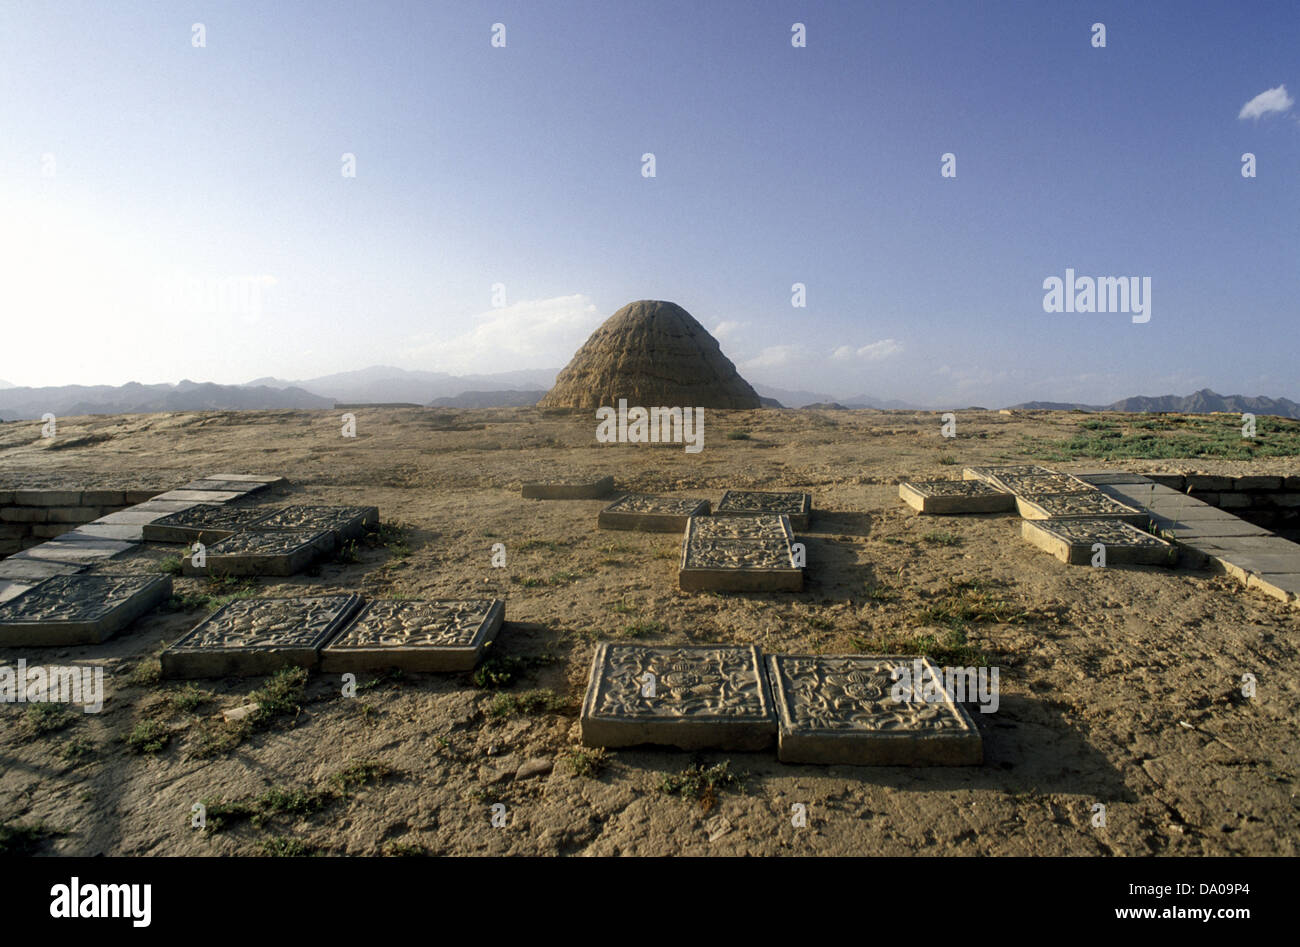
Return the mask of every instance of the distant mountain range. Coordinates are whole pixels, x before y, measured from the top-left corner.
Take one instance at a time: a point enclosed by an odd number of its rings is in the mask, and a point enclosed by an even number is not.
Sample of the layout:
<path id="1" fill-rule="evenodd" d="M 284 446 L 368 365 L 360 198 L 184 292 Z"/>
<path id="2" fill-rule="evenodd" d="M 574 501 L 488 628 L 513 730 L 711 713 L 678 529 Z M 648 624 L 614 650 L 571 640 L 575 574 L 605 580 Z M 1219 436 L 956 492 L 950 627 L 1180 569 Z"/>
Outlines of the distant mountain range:
<path id="1" fill-rule="evenodd" d="M 225 385 L 184 380 L 176 384 L 128 384 L 117 386 L 16 387 L 0 381 L 0 420 L 37 419 L 47 412 L 60 416 L 210 410 L 328 409 L 339 403 L 406 403 L 455 408 L 480 408 L 534 405 L 553 383 L 558 370 L 548 369 L 459 376 L 437 372 L 413 371 L 387 366 L 374 366 L 366 369 L 294 381 L 265 376 L 242 385 Z M 1012 406 L 1017 409 L 1192 413 L 1225 412 L 1300 418 L 1300 404 L 1284 398 L 1224 396 L 1205 388 L 1186 397 L 1173 395 L 1127 398 L 1108 405 L 1048 402 L 1028 402 Z M 820 392 L 784 389 L 754 384 L 766 407 L 822 407 L 888 410 L 926 410 L 923 406 L 866 395 L 839 397 Z"/>
<path id="2" fill-rule="evenodd" d="M 1300 419 L 1300 404 L 1285 398 L 1278 399 L 1237 395 L 1220 395 L 1207 388 L 1189 395 L 1139 396 L 1120 400 L 1108 405 L 1090 405 L 1078 403 L 1028 402 L 1012 406 L 1017 409 L 1036 410 L 1079 410 L 1093 412 L 1108 411 L 1134 413 L 1161 412 L 1200 414 L 1216 412 L 1245 413 Z"/>

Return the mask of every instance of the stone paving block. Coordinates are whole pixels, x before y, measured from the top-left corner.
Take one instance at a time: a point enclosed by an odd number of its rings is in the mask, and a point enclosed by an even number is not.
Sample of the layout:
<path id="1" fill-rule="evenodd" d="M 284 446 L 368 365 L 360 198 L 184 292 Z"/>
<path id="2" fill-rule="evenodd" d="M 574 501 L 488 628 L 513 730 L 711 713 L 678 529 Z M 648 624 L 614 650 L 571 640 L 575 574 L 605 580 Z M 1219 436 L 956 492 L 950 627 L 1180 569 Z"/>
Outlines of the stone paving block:
<path id="1" fill-rule="evenodd" d="M 1218 491 L 1233 490 L 1233 478 L 1227 476 L 1188 474 L 1185 478 L 1185 488 L 1197 491 Z"/>
<path id="2" fill-rule="evenodd" d="M 124 491 L 118 490 L 84 490 L 82 494 L 82 504 L 93 506 L 122 506 L 127 505 Z"/>
<path id="3" fill-rule="evenodd" d="M 44 539 L 49 539 L 58 537 L 70 531 L 74 528 L 74 524 L 68 523 L 59 523 L 57 524 L 45 523 L 39 524 L 32 524 L 30 535 Z"/>
<path id="4" fill-rule="evenodd" d="M 0 490 L 0 506 L 7 506 L 13 504 L 14 500 L 14 492 L 10 490 Z"/>
<path id="5" fill-rule="evenodd" d="M 523 498 L 552 500 L 594 499 L 602 498 L 610 494 L 614 488 L 614 479 L 612 475 L 586 482 L 526 482 L 522 485 L 521 494 Z"/>
<path id="6" fill-rule="evenodd" d="M 686 749 L 761 750 L 770 746 L 776 734 L 776 723 L 765 669 L 757 646 L 707 645 L 656 646 L 602 642 L 596 648 L 580 718 L 582 741 L 585 746 L 619 747 L 653 743 Z"/>
<path id="7" fill-rule="evenodd" d="M 173 489 L 150 498 L 155 501 L 190 501 L 198 503 L 223 503 L 238 499 L 243 496 L 243 492 L 233 491 L 201 490 Z"/>
<path id="8" fill-rule="evenodd" d="M 142 525 L 156 520 L 170 513 L 181 511 L 197 505 L 194 501 L 150 501 L 134 505 L 126 509 L 102 516 L 92 522 L 101 524 L 120 525 Z"/>
<path id="9" fill-rule="evenodd" d="M 1111 517 L 1120 519 L 1138 526 L 1145 525 L 1150 518 L 1147 512 L 1121 502 L 1097 491 L 1087 493 L 1077 493 L 1016 498 L 1017 510 L 1022 518 L 1031 520 L 1064 519 Z"/>
<path id="10" fill-rule="evenodd" d="M 1015 509 L 1015 496 L 981 479 L 962 480 L 904 481 L 899 484 L 899 498 L 922 514 L 946 515 L 1008 512 Z"/>
<path id="11" fill-rule="evenodd" d="M 195 542 L 212 543 L 225 538 L 240 530 L 253 528 L 271 513 L 268 509 L 229 506 L 222 504 L 197 504 L 184 510 L 166 514 L 144 525 L 142 530 L 145 541 L 191 544 Z"/>
<path id="12" fill-rule="evenodd" d="M 87 565 L 111 558 L 134 547 L 133 543 L 107 539 L 101 539 L 81 541 L 60 541 L 54 539 L 26 549 L 8 558 L 12 560 L 22 559 L 27 560 L 50 561 L 79 565 Z"/>
<path id="13" fill-rule="evenodd" d="M 1149 480 L 1173 490 L 1181 492 L 1185 487 L 1185 476 L 1180 474 L 1156 473 L 1148 473 L 1145 475 Z"/>
<path id="14" fill-rule="evenodd" d="M 1241 520 L 1234 521 L 1204 520 L 1185 521 L 1153 514 L 1153 520 L 1162 535 L 1168 534 L 1180 542 L 1193 542 L 1198 539 L 1205 539 L 1275 535 L 1270 531 Z"/>
<path id="15" fill-rule="evenodd" d="M 278 530 L 262 529 L 260 525 L 257 529 L 235 533 L 206 546 L 206 563 L 202 568 L 194 565 L 192 551 L 182 558 L 182 573 L 187 576 L 222 575 L 238 576 L 253 575 L 290 576 L 304 570 L 335 547 L 335 535 L 327 530 Z"/>
<path id="16" fill-rule="evenodd" d="M 190 678 L 267 675 L 286 667 L 314 668 L 317 664 L 319 649 L 344 626 L 361 605 L 361 597 L 352 593 L 314 597 L 238 599 L 224 606 L 162 652 L 160 659 L 163 676 L 167 678 Z"/>
<path id="17" fill-rule="evenodd" d="M 39 581 L 52 576 L 73 574 L 83 572 L 84 565 L 47 561 L 36 559 L 20 559 L 12 556 L 0 562 L 0 579 L 31 580 Z"/>
<path id="18" fill-rule="evenodd" d="M 1269 490 L 1280 489 L 1283 484 L 1283 478 L 1279 476 L 1259 475 L 1238 476 L 1234 480 L 1234 486 L 1236 490 Z"/>
<path id="19" fill-rule="evenodd" d="M 787 516 L 792 528 L 798 530 L 808 528 L 812 514 L 810 494 L 797 492 L 778 492 L 727 490 L 712 512 L 712 516 L 771 514 Z"/>
<path id="20" fill-rule="evenodd" d="M 26 581 L 6 579 L 0 579 L 0 604 L 12 600 L 37 584 L 37 580 Z"/>
<path id="21" fill-rule="evenodd" d="M 101 643 L 168 598 L 172 588 L 171 577 L 164 575 L 76 575 L 52 576 L 0 607 L 0 647 L 61 646 Z"/>
<path id="22" fill-rule="evenodd" d="M 124 500 L 126 504 L 137 505 L 145 503 L 149 501 L 159 492 L 155 490 L 146 490 L 134 489 L 134 490 L 124 490 Z"/>
<path id="23" fill-rule="evenodd" d="M 285 478 L 277 475 L 267 475 L 220 473 L 207 474 L 206 480 L 231 481 L 245 483 L 260 483 L 270 486 L 279 486 L 288 482 Z"/>
<path id="24" fill-rule="evenodd" d="M 8 522 L 41 523 L 45 522 L 47 518 L 47 509 L 43 507 L 7 507 L 0 510 L 0 521 Z"/>
<path id="25" fill-rule="evenodd" d="M 14 502 L 20 506 L 59 507 L 78 506 L 81 502 L 81 491 L 53 490 L 14 490 Z"/>
<path id="26" fill-rule="evenodd" d="M 230 492 L 245 495 L 249 495 L 268 488 L 266 483 L 256 482 L 209 479 L 200 479 L 185 484 L 177 489 L 211 492 Z"/>
<path id="27" fill-rule="evenodd" d="M 794 537 L 788 518 L 782 515 L 737 515 L 723 517 L 691 517 L 684 532 L 681 563 L 679 569 L 679 587 L 684 591 L 798 591 L 802 589 L 803 570 L 795 562 L 792 549 Z"/>
<path id="28" fill-rule="evenodd" d="M 485 646 L 493 640 L 504 622 L 504 602 L 498 599 L 401 601 L 379 600 L 368 602 L 341 632 L 320 650 L 320 671 L 328 673 L 375 671 L 394 668 L 415 672 L 444 672 L 469 670 L 475 667 Z"/>
<path id="29" fill-rule="evenodd" d="M 920 674 L 942 681 L 941 671 L 925 658 L 900 655 L 769 655 L 767 662 L 779 726 L 778 759 L 788 763 L 906 766 L 915 765 L 980 765 L 983 761 L 982 737 L 967 711 L 938 686 L 928 695 L 917 680 L 918 694 L 904 688 Z"/>
<path id="30" fill-rule="evenodd" d="M 707 516 L 709 512 L 709 501 L 640 494 L 626 494 L 600 512 L 598 518 L 598 528 L 635 530 L 655 532 L 681 532 L 686 528 L 687 522 L 692 516 Z"/>
<path id="31" fill-rule="evenodd" d="M 87 523 L 76 528 L 72 533 L 80 537 L 107 539 L 136 543 L 143 541 L 143 526 L 136 524 L 121 524 Z"/>
<path id="32" fill-rule="evenodd" d="M 1207 554 L 1212 569 L 1232 576 L 1243 582 L 1247 582 L 1250 574 L 1300 573 L 1300 556 L 1293 553 L 1280 555 L 1223 553 L 1221 554 Z"/>
<path id="33" fill-rule="evenodd" d="M 1090 565 L 1094 554 L 1093 546 L 1098 543 L 1104 544 L 1107 565 L 1132 564 L 1173 565 L 1177 559 L 1177 549 L 1171 544 L 1118 519 L 1102 518 L 1096 519 L 1022 520 L 1022 538 L 1068 564 Z"/>
<path id="34" fill-rule="evenodd" d="M 1300 574 L 1294 573 L 1277 573 L 1259 574 L 1251 573 L 1246 582 L 1247 588 L 1259 590 L 1272 597 L 1281 601 L 1295 603 L 1300 600 Z"/>
<path id="35" fill-rule="evenodd" d="M 97 507 L 80 506 L 76 507 L 50 507 L 47 511 L 47 522 L 54 523 L 74 524 L 88 522 L 99 516 L 100 512 Z"/>
<path id="36" fill-rule="evenodd" d="M 323 530 L 331 532 L 339 544 L 348 540 L 359 539 L 370 529 L 378 528 L 379 512 L 377 506 L 363 506 L 357 507 L 333 506 L 295 505 L 270 510 L 268 516 L 257 524 L 258 529 L 285 529 L 319 531 Z"/>
<path id="37" fill-rule="evenodd" d="M 1122 471 L 1069 471 L 1070 474 L 1095 486 L 1104 485 L 1140 485 L 1148 482 L 1146 477 L 1140 474 L 1130 473 Z"/>

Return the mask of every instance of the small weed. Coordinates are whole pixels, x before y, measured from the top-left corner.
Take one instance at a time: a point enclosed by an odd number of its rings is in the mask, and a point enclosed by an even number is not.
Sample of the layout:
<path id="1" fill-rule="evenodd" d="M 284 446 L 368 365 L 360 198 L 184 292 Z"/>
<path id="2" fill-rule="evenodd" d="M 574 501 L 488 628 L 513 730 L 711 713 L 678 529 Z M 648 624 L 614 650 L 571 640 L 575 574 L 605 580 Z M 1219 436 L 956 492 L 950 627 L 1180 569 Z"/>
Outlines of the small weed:
<path id="1" fill-rule="evenodd" d="M 868 598 L 874 601 L 883 602 L 890 602 L 897 601 L 899 597 L 898 592 L 886 586 L 880 585 L 867 585 L 865 590 Z"/>
<path id="2" fill-rule="evenodd" d="M 165 748 L 173 737 L 169 728 L 160 722 L 153 720 L 146 720 L 139 722 L 125 738 L 126 747 L 132 752 L 138 754 L 156 754 Z"/>
<path id="3" fill-rule="evenodd" d="M 165 574 L 176 576 L 182 575 L 182 559 L 178 556 L 169 556 L 162 559 L 159 563 L 159 571 Z"/>
<path id="4" fill-rule="evenodd" d="M 305 857 L 311 855 L 313 850 L 301 840 L 282 836 L 273 836 L 262 841 L 259 846 L 263 855 L 270 857 Z"/>
<path id="5" fill-rule="evenodd" d="M 413 843 L 390 841 L 383 846 L 382 853 L 384 857 L 426 857 L 429 853 L 422 847 Z"/>
<path id="6" fill-rule="evenodd" d="M 387 522 L 381 522 L 377 530 L 368 531 L 363 540 L 367 546 L 387 548 L 394 558 L 403 559 L 410 555 L 410 550 L 407 539 L 408 527 L 403 524 Z"/>
<path id="7" fill-rule="evenodd" d="M 578 748 L 570 752 L 565 759 L 576 776 L 587 778 L 595 778 L 608 766 L 610 759 L 607 751 L 603 748 L 590 749 L 586 748 Z"/>
<path id="8" fill-rule="evenodd" d="M 509 718 L 521 715 L 529 715 L 541 713 L 558 713 L 567 706 L 567 701 L 550 691 L 544 690 L 533 690 L 518 694 L 504 693 L 496 695 L 489 708 L 489 715 L 499 718 Z"/>
<path id="9" fill-rule="evenodd" d="M 954 546 L 959 545 L 962 541 L 962 537 L 954 533 L 945 531 L 932 531 L 923 534 L 921 538 L 923 541 L 932 545 L 949 546 Z"/>
<path id="10" fill-rule="evenodd" d="M 620 636 L 630 638 L 655 637 L 662 637 L 667 635 L 669 630 L 667 624 L 661 621 L 636 621 L 623 626 Z"/>
<path id="11" fill-rule="evenodd" d="M 805 623 L 811 628 L 818 630 L 828 630 L 834 627 L 834 621 L 822 615 L 809 615 L 805 617 Z"/>
<path id="12" fill-rule="evenodd" d="M 74 738 L 65 742 L 60 750 L 60 756 L 70 762 L 77 762 L 87 755 L 94 753 L 93 745 L 81 738 Z"/>
<path id="13" fill-rule="evenodd" d="M 271 815 L 283 815 L 304 816 L 322 809 L 330 803 L 331 797 L 328 792 L 314 791 L 307 791 L 300 789 L 287 790 L 274 787 L 255 800 L 253 806 L 255 810 L 251 816 L 253 824 L 260 827 Z"/>
<path id="14" fill-rule="evenodd" d="M 941 456 L 938 463 L 942 465 L 955 465 L 960 463 L 959 459 L 951 455 L 944 454 L 946 455 Z"/>
<path id="15" fill-rule="evenodd" d="M 354 790 L 394 775 L 394 771 L 384 763 L 367 760 L 360 760 L 352 763 L 330 777 L 330 782 L 335 786 L 342 797 L 346 797 Z"/>
<path id="16" fill-rule="evenodd" d="M 746 430 L 738 430 L 734 431 L 729 431 L 726 435 L 726 439 L 731 440 L 752 440 L 752 435 Z"/>
<path id="17" fill-rule="evenodd" d="M 286 668 L 275 673 L 262 688 L 252 691 L 249 696 L 259 706 L 255 718 L 259 724 L 266 724 L 277 715 L 296 714 L 300 711 L 308 678 L 308 672 L 302 668 Z"/>
<path id="18" fill-rule="evenodd" d="M 64 834 L 39 822 L 28 825 L 17 825 L 7 822 L 0 822 L 0 856 L 27 856 L 37 852 L 44 840 Z"/>
<path id="19" fill-rule="evenodd" d="M 356 540 L 346 540 L 339 548 L 335 556 L 335 561 L 342 564 L 353 564 L 361 560 L 358 553 L 358 545 Z"/>
<path id="20" fill-rule="evenodd" d="M 27 727 L 38 735 L 56 732 L 66 729 L 75 722 L 75 716 L 63 705 L 51 703 L 37 703 L 29 705 L 24 714 L 24 721 Z"/>
<path id="21" fill-rule="evenodd" d="M 189 713 L 211 700 L 211 694 L 200 689 L 192 683 L 184 686 L 168 695 L 168 701 L 173 711 L 179 713 Z"/>
<path id="22" fill-rule="evenodd" d="M 730 760 L 707 768 L 700 762 L 694 763 L 676 774 L 662 774 L 659 786 L 660 791 L 669 795 L 678 795 L 700 803 L 702 809 L 708 811 L 716 805 L 718 789 L 727 788 L 742 788 L 745 777 L 730 771 Z"/>
<path id="23" fill-rule="evenodd" d="M 160 662 L 157 656 L 141 659 L 124 679 L 125 687 L 146 687 L 158 684 L 161 679 L 161 669 Z"/>

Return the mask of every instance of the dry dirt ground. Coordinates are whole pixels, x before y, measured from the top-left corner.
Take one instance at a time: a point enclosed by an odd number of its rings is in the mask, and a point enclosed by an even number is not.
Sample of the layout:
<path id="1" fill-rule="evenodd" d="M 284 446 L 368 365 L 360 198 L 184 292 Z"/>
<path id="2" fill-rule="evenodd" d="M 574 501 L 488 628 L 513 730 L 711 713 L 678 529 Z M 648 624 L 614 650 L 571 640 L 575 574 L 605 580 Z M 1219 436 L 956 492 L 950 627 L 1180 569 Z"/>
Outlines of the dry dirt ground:
<path id="1" fill-rule="evenodd" d="M 240 591 L 178 577 L 174 602 L 100 647 L 0 653 L 0 662 L 106 663 L 107 704 L 100 715 L 44 713 L 17 705 L 0 705 L 0 817 L 12 845 L 50 854 L 1005 854 L 1296 854 L 1300 611 L 1204 572 L 1149 567 L 1071 568 L 1023 543 L 1015 515 L 920 518 L 897 499 L 898 479 L 960 476 L 960 464 L 1022 462 L 1026 445 L 1075 433 L 1077 414 L 962 412 L 956 440 L 941 438 L 939 415 L 917 412 L 758 411 L 709 413 L 703 453 L 687 454 L 678 446 L 597 445 L 592 418 L 509 411 L 358 410 L 356 439 L 342 438 L 338 412 L 222 412 L 60 419 L 56 442 L 41 441 L 38 421 L 0 424 L 0 485 L 171 488 L 217 471 L 280 474 L 292 483 L 265 501 L 379 505 L 382 521 L 406 528 L 306 576 L 251 580 L 256 595 L 355 590 L 370 596 L 504 597 L 507 623 L 491 653 L 495 681 L 455 675 L 362 676 L 362 692 L 345 698 L 338 678 L 312 674 L 300 696 L 290 686 L 274 706 L 265 679 L 200 681 L 196 687 L 156 680 L 156 653 L 209 613 L 202 597 Z M 996 714 L 974 714 L 984 737 L 986 763 L 978 768 L 866 768 L 781 765 L 773 752 L 692 755 L 651 749 L 581 755 L 577 714 L 595 642 L 614 640 L 759 643 L 764 649 L 834 653 L 925 648 L 950 663 L 985 659 L 1000 668 L 1001 704 Z M 818 514 L 807 532 L 808 582 L 802 594 L 682 594 L 675 585 L 679 537 L 595 529 L 601 501 L 543 502 L 520 499 L 522 480 L 593 477 L 612 472 L 621 488 L 718 499 L 726 487 L 808 490 Z M 692 797 L 664 790 L 664 779 L 695 765 L 744 778 Z M 1081 463 L 1077 467 L 1243 473 L 1249 465 L 1225 461 Z M 248 703 L 255 690 L 269 709 L 254 726 L 222 723 L 222 712 Z M 155 546 L 111 566 L 156 571 L 169 550 Z M 1255 462 L 1256 472 L 1297 474 L 1296 459 Z M 506 544 L 507 568 L 490 567 L 493 543 Z M 192 828 L 192 806 L 207 805 L 208 828 Z M 1259 679 L 1255 698 L 1240 695 L 1244 673 Z M 539 759 L 552 769 L 529 777 L 518 768 Z M 793 804 L 807 806 L 807 827 L 792 825 Z M 492 805 L 504 804 L 504 826 L 492 826 Z"/>

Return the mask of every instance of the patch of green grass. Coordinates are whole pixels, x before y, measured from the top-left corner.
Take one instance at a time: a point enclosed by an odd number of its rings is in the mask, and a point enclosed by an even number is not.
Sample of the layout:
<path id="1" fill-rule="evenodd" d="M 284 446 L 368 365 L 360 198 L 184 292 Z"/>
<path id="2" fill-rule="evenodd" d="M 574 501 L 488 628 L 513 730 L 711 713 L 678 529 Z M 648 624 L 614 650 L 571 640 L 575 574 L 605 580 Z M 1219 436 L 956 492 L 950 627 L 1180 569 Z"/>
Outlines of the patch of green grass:
<path id="1" fill-rule="evenodd" d="M 965 667 L 990 665 L 989 656 L 979 648 L 969 643 L 966 632 L 960 628 L 948 628 L 936 633 L 927 632 L 917 633 L 890 631 L 855 636 L 850 639 L 852 646 L 862 654 L 914 654 L 929 658 L 941 664 Z"/>
<path id="2" fill-rule="evenodd" d="M 75 721 L 76 717 L 63 704 L 47 703 L 36 703 L 28 706 L 24 714 L 24 722 L 27 728 L 39 735 L 61 731 L 71 726 Z"/>
<path id="3" fill-rule="evenodd" d="M 125 738 L 126 747 L 132 752 L 138 754 L 154 754 L 160 752 L 171 742 L 172 732 L 167 726 L 156 720 L 145 720 L 139 722 Z"/>
<path id="4" fill-rule="evenodd" d="M 179 713 L 190 713 L 211 700 L 213 696 L 208 692 L 200 689 L 191 682 L 168 694 L 168 702 L 173 711 Z"/>
<path id="5" fill-rule="evenodd" d="M 163 573 L 175 576 L 182 576 L 182 561 L 180 556 L 168 556 L 159 561 L 159 571 Z"/>
<path id="6" fill-rule="evenodd" d="M 1136 415 L 1119 419 L 1098 419 L 1082 422 L 1080 432 L 1062 440 L 1021 439 L 1024 456 L 1058 462 L 1084 458 L 1108 460 L 1217 458 L 1248 461 L 1256 458 L 1300 455 L 1300 421 L 1273 417 L 1259 417 L 1256 423 L 1256 438 L 1242 437 L 1239 416 L 1230 417 L 1202 415 Z"/>
<path id="7" fill-rule="evenodd" d="M 556 713 L 568 706 L 565 700 L 550 690 L 532 690 L 517 694 L 509 693 L 498 694 L 491 703 L 488 711 L 491 716 L 499 718 L 511 718 L 517 716 L 544 713 Z"/>
<path id="8" fill-rule="evenodd" d="M 385 844 L 382 849 L 382 855 L 386 857 L 427 857 L 429 853 L 421 846 L 411 843 L 393 840 Z"/>
<path id="9" fill-rule="evenodd" d="M 272 816 L 279 815 L 305 816 L 325 808 L 332 799 L 331 793 L 318 790 L 287 789 L 273 787 L 257 798 L 251 807 L 252 811 L 250 817 L 253 824 L 260 827 Z"/>
<path id="10" fill-rule="evenodd" d="M 990 589 L 955 584 L 951 590 L 918 607 L 913 613 L 912 618 L 915 624 L 950 625 L 954 626 L 967 623 L 1024 623 L 1036 617 L 1021 604 L 1011 601 Z"/>
<path id="11" fill-rule="evenodd" d="M 353 791 L 364 786 L 380 781 L 394 775 L 394 771 L 384 763 L 370 760 L 359 760 L 353 762 L 330 777 L 330 782 L 335 786 L 342 797 L 346 797 Z"/>
<path id="12" fill-rule="evenodd" d="M 471 674 L 471 681 L 475 687 L 486 689 L 503 689 L 514 683 L 518 677 L 535 667 L 553 664 L 556 659 L 550 654 L 539 656 L 516 656 L 496 651 L 490 651 Z"/>
<path id="13" fill-rule="evenodd" d="M 543 587 L 546 583 L 544 579 L 531 576 L 520 578 L 512 576 L 512 580 L 526 588 Z"/>
<path id="14" fill-rule="evenodd" d="M 586 748 L 578 748 L 571 751 L 565 758 L 570 767 L 577 776 L 585 778 L 595 778 L 608 766 L 610 759 L 607 751 L 603 748 L 590 749 Z"/>
<path id="15" fill-rule="evenodd" d="M 4 820 L 0 825 L 0 857 L 28 856 L 36 853 L 45 840 L 64 834 L 40 822 L 26 825 L 17 825 Z"/>
<path id="16" fill-rule="evenodd" d="M 660 621 L 636 621 L 623 626 L 619 636 L 629 638 L 656 637 L 667 636 L 669 630 L 667 623 Z"/>
<path id="17" fill-rule="evenodd" d="M 299 839 L 281 836 L 273 836 L 261 841 L 259 847 L 262 854 L 269 857 L 305 857 L 313 854 L 313 849 Z"/>
<path id="18" fill-rule="evenodd" d="M 70 762 L 76 762 L 95 751 L 93 745 L 81 738 L 73 738 L 65 742 L 60 750 L 60 756 Z"/>
<path id="19" fill-rule="evenodd" d="M 897 601 L 899 597 L 898 592 L 886 586 L 870 584 L 865 587 L 866 596 L 871 600 L 881 602 L 890 602 Z"/>
<path id="20" fill-rule="evenodd" d="M 734 431 L 729 431 L 726 435 L 726 439 L 731 440 L 752 440 L 752 436 L 748 430 L 736 430 Z"/>
<path id="21" fill-rule="evenodd" d="M 834 627 L 834 621 L 822 615 L 813 614 L 805 616 L 805 622 L 808 627 L 818 630 L 828 630 Z"/>
<path id="22" fill-rule="evenodd" d="M 955 546 L 962 543 L 962 537 L 954 533 L 946 531 L 931 531 L 922 535 L 921 539 L 925 542 L 932 545 L 947 546 Z"/>
<path id="23" fill-rule="evenodd" d="M 254 716 L 258 723 L 266 723 L 278 716 L 292 714 L 296 715 L 301 709 L 308 677 L 307 669 L 300 668 L 286 668 L 276 672 L 263 686 L 251 692 L 249 696 L 253 702 L 258 703 L 258 710 Z"/>
<path id="24" fill-rule="evenodd" d="M 189 591 L 179 591 L 172 594 L 166 604 L 166 610 L 171 611 L 190 611 L 202 608 L 207 608 L 213 599 L 207 594 Z"/>
<path id="25" fill-rule="evenodd" d="M 632 604 L 625 601 L 616 602 L 612 607 L 612 611 L 618 614 L 635 614 L 639 612 L 639 608 Z"/>
<path id="26" fill-rule="evenodd" d="M 124 678 L 124 687 L 146 687 L 158 684 L 161 680 L 161 668 L 159 659 L 156 655 L 145 658 L 138 662 Z"/>
<path id="27" fill-rule="evenodd" d="M 701 762 L 696 762 L 676 774 L 662 774 L 658 789 L 664 794 L 675 795 L 698 802 L 707 811 L 716 805 L 718 790 L 729 788 L 742 788 L 746 775 L 734 773 L 730 768 L 730 761 L 725 761 L 706 768 Z"/>
<path id="28" fill-rule="evenodd" d="M 381 522 L 376 530 L 368 531 L 363 539 L 367 546 L 378 548 L 386 548 L 394 558 L 403 559 L 409 557 L 410 553 L 407 534 L 409 528 L 404 524 L 389 522 Z"/>
<path id="29" fill-rule="evenodd" d="M 552 540 L 530 539 L 519 545 L 518 550 L 522 552 L 543 549 L 553 552 L 558 552 L 565 548 L 573 545 L 573 542 L 569 540 Z"/>
<path id="30" fill-rule="evenodd" d="M 580 579 L 582 575 L 581 571 L 566 570 L 554 573 L 547 584 L 555 586 L 565 585 L 570 584 Z"/>
<path id="31" fill-rule="evenodd" d="M 949 454 L 945 454 L 940 457 L 938 463 L 942 465 L 956 465 L 960 462 L 958 458 Z"/>

